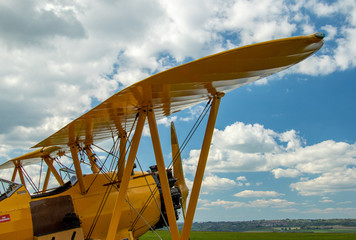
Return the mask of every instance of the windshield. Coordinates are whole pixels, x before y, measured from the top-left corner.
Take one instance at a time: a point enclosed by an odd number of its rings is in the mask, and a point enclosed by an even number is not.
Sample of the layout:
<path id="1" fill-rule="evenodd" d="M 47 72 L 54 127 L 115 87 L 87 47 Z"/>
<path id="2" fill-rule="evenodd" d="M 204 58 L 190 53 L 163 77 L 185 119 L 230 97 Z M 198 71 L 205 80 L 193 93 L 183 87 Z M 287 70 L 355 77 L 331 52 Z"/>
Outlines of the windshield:
<path id="1" fill-rule="evenodd" d="M 22 186 L 22 184 L 18 184 L 14 182 L 13 182 L 0 178 L 0 201 L 6 198 L 11 196 L 14 192 Z"/>

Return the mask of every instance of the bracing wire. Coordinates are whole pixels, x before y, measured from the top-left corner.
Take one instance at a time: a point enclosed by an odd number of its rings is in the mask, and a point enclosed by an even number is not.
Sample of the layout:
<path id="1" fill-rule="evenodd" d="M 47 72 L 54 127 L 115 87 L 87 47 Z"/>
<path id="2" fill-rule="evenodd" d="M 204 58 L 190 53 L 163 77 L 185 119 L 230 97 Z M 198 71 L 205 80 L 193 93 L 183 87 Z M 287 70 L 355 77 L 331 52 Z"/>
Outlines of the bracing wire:
<path id="1" fill-rule="evenodd" d="M 153 198 L 154 199 L 164 221 L 167 228 L 169 229 L 168 224 L 155 197 L 155 193 L 159 190 L 158 189 L 157 185 L 153 191 L 145 175 L 144 177 L 151 192 L 150 196 L 143 207 L 139 212 L 135 209 L 127 199 L 125 199 L 131 207 L 138 215 L 134 221 L 131 227 L 132 228 L 138 223 L 138 219 L 142 218 L 143 220 L 157 236 L 161 239 L 161 238 L 152 228 L 142 216 L 144 212 L 147 208 Z M 211 100 L 209 100 L 188 134 L 183 142 L 179 148 L 179 152 L 173 157 L 171 162 L 168 168 L 170 168 L 176 160 L 178 156 L 185 148 L 198 128 L 208 112 L 211 107 Z M 94 219 L 92 225 L 88 234 L 87 238 L 89 238 L 94 230 L 103 209 L 113 186 L 117 191 L 118 189 L 115 184 L 108 185 L 108 187 L 100 204 L 97 214 Z M 119 159 L 117 156 L 117 151 L 113 152 L 118 148 L 112 148 L 110 152 L 107 151 L 99 146 L 92 144 L 96 147 L 108 153 L 106 154 L 111 155 L 115 159 Z M 132 143 L 127 136 L 127 141 L 129 144 L 128 148 L 125 150 L 127 155 Z M 143 172 L 142 166 L 136 156 L 136 160 L 142 172 Z M 138 114 L 135 120 L 130 131 L 130 135 L 137 118 Z M 112 177 L 110 182 L 115 180 L 116 176 L 115 177 L 115 173 Z M 105 164 L 107 160 L 106 159 L 100 170 L 101 172 Z M 113 169 L 112 163 L 108 169 Z M 119 162 L 116 168 L 120 169 Z M 124 154 L 120 152 L 120 157 Z M 112 145 L 116 145 L 117 141 L 113 143 L 115 144 Z"/>
<path id="2" fill-rule="evenodd" d="M 102 200 L 100 203 L 98 210 L 98 211 L 95 216 L 92 224 L 90 228 L 88 233 L 87 238 L 88 239 L 90 238 L 95 228 L 100 216 L 108 198 L 110 191 L 111 193 L 112 185 L 111 185 L 107 187 Z"/>
<path id="3" fill-rule="evenodd" d="M 142 209 L 141 207 L 140 213 L 143 214 L 143 213 L 147 207 L 151 200 L 153 198 L 159 211 L 160 211 L 160 214 L 163 220 L 165 225 L 168 229 L 170 231 L 167 221 L 165 218 L 160 206 L 159 205 L 155 196 L 156 193 L 158 189 L 156 186 L 152 192 L 152 189 L 146 177 L 147 176 L 144 176 L 146 183 L 151 193 L 150 197 L 147 199 L 146 203 Z M 140 168 L 142 173 L 144 172 L 139 160 L 138 159 L 136 156 L 136 160 Z M 136 225 L 138 221 L 138 217 L 136 217 L 136 218 L 131 226 L 133 229 L 135 225 Z M 148 200 L 148 204 L 147 202 Z"/>
<path id="4" fill-rule="evenodd" d="M 128 150 L 131 146 L 131 142 L 125 154 L 125 156 L 122 156 L 123 154 L 123 152 L 119 153 L 122 154 L 118 157 L 116 157 L 118 156 L 113 154 L 114 149 L 114 145 L 111 149 L 110 152 L 103 148 L 95 144 L 93 144 L 94 146 L 107 153 L 108 154 L 103 164 L 97 156 L 96 158 L 97 160 L 101 166 L 100 168 L 100 172 L 102 172 L 109 182 L 113 182 L 114 180 L 117 176 L 113 177 L 113 175 L 110 179 L 110 176 L 105 173 L 110 171 L 107 169 L 106 169 L 105 165 L 109 155 L 110 155 L 114 158 L 119 159 L 120 156 L 124 157 L 125 158 L 128 153 Z M 132 125 L 128 136 L 127 137 L 128 140 L 133 130 L 134 125 L 135 125 L 139 115 L 137 114 L 135 119 Z M 92 186 L 98 175 L 98 173 L 95 177 L 87 190 L 88 193 L 90 187 Z M 121 138 L 118 137 L 116 141 L 117 141 Z M 121 166 L 123 164 L 123 160 L 122 162 Z M 104 171 L 102 170 L 103 168 L 104 170 Z M 91 150 L 93 150 L 92 148 Z M 94 154 L 94 151 L 93 152 Z M 119 168 L 118 169 L 119 171 Z"/>
<path id="5" fill-rule="evenodd" d="M 21 164 L 21 168 L 22 172 L 26 179 L 28 181 L 35 192 L 39 192 L 39 190 L 36 186 L 34 182 L 33 183 L 32 179 L 27 172 L 23 166 Z"/>
<path id="6" fill-rule="evenodd" d="M 130 206 L 138 215 L 145 223 L 156 235 L 158 238 L 162 240 L 162 239 L 152 227 L 145 219 L 137 210 L 127 199 L 125 199 L 126 201 Z"/>
<path id="7" fill-rule="evenodd" d="M 59 162 L 59 158 L 57 157 L 53 158 L 52 158 L 54 162 L 52 163 L 56 162 L 58 164 L 59 168 L 70 169 L 72 170 L 73 164 L 69 168 L 60 161 Z M 68 174 L 68 178 L 70 178 L 69 174 L 67 171 L 66 176 L 65 174 L 63 178 L 62 175 L 60 171 L 59 172 L 59 173 L 62 179 L 63 179 L 63 181 Z M 68 158 L 72 159 L 72 158 L 66 155 L 64 155 Z"/>
<path id="8" fill-rule="evenodd" d="M 119 152 L 119 142 L 118 140 L 119 138 L 121 142 L 121 140 L 118 136 L 117 141 L 114 142 L 114 147 L 111 149 L 113 149 L 112 154 L 112 159 L 110 164 L 109 167 L 108 171 L 111 172 L 112 172 L 114 168 L 115 160 L 119 158 L 118 157 L 117 155 Z"/>
<path id="9" fill-rule="evenodd" d="M 45 160 L 41 159 L 41 164 L 39 178 L 38 189 L 40 189 L 41 179 L 42 176 L 43 162 Z"/>
<path id="10" fill-rule="evenodd" d="M 107 188 L 101 202 L 95 217 L 88 233 L 87 238 L 90 238 L 96 226 L 100 216 L 102 212 L 110 193 L 113 187 L 118 191 L 119 191 L 118 187 L 114 184 L 110 184 Z M 106 174 L 102 170 L 106 161 L 107 160 L 109 155 L 112 155 L 115 159 L 115 156 L 118 160 L 118 156 L 113 154 L 114 148 L 114 146 L 112 147 L 110 152 L 108 152 L 104 149 L 98 146 L 93 144 L 94 146 L 99 148 L 108 153 L 107 157 L 104 163 L 100 169 L 100 173 L 101 171 L 110 183 L 111 182 L 117 177 L 111 177 L 111 178 Z M 130 130 L 128 137 L 131 135 L 133 128 L 137 120 L 138 116 L 138 114 L 137 114 L 134 122 Z M 89 191 L 89 189 L 95 180 L 98 175 L 97 173 L 92 183 L 89 187 L 87 191 Z M 132 146 L 130 142 L 128 149 Z M 127 150 L 125 155 L 125 157 L 128 152 Z M 119 138 L 118 136 L 117 141 Z M 115 144 L 116 143 L 112 144 L 115 145 Z M 120 153 L 123 154 L 123 153 L 124 152 Z"/>
<path id="11" fill-rule="evenodd" d="M 185 148 L 198 128 L 208 112 L 211 107 L 211 100 L 209 100 L 201 113 L 186 137 L 182 144 L 179 148 L 179 152 L 173 157 L 171 163 L 170 163 L 168 168 L 170 168 L 177 159 L 179 155 Z M 152 200 L 152 197 L 149 197 L 140 212 L 142 215 Z M 168 224 L 165 219 L 162 212 L 162 217 L 164 221 L 167 228 L 169 229 Z M 158 190 L 158 189 L 157 185 L 153 191 L 150 188 L 152 195 Z M 137 224 L 138 220 L 137 216 L 135 220 L 133 223 L 132 227 L 133 227 Z M 155 200 L 156 201 L 155 197 L 153 197 Z M 160 211 L 162 210 L 159 207 Z"/>
<path id="12" fill-rule="evenodd" d="M 185 139 L 179 148 L 179 152 L 176 153 L 175 156 L 172 156 L 172 160 L 170 164 L 169 165 L 169 169 L 174 164 L 181 152 L 183 152 L 183 151 L 193 136 L 203 120 L 210 109 L 211 107 L 211 100 L 209 100 L 206 105 L 202 112 L 196 121 Z"/>

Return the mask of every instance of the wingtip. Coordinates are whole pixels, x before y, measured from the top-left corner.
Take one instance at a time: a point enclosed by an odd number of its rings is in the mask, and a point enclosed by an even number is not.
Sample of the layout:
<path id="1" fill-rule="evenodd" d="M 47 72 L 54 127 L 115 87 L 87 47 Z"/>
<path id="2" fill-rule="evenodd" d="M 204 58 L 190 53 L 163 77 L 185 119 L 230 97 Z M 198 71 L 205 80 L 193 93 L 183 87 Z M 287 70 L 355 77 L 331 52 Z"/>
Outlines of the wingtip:
<path id="1" fill-rule="evenodd" d="M 325 36 L 325 34 L 321 32 L 318 32 L 314 34 L 314 36 L 320 39 L 323 39 Z"/>

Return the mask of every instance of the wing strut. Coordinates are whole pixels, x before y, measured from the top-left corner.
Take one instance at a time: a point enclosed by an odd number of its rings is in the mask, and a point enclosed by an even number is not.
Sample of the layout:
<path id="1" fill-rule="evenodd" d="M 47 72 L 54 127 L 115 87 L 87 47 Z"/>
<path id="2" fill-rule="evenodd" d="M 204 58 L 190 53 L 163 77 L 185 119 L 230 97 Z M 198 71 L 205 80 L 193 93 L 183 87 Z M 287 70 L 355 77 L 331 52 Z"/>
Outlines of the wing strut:
<path id="1" fill-rule="evenodd" d="M 54 159 L 53 159 L 49 156 L 45 156 L 43 157 L 42 157 L 46 164 L 47 164 L 48 168 L 52 173 L 55 177 L 59 184 L 62 186 L 64 183 L 62 179 L 55 168 L 54 167 L 53 165 Z"/>
<path id="2" fill-rule="evenodd" d="M 26 189 L 26 184 L 25 182 L 22 168 L 21 161 L 16 161 L 15 165 L 15 169 L 16 169 L 19 174 L 21 182 L 25 187 Z M 15 171 L 16 171 L 16 170 L 13 170 Z"/>
<path id="3" fill-rule="evenodd" d="M 78 147 L 76 143 L 74 143 L 70 145 L 70 149 L 74 166 L 75 168 L 76 174 L 78 181 L 81 193 L 82 194 L 84 195 L 86 192 L 86 188 L 85 186 L 82 172 L 79 159 L 78 156 Z"/>
<path id="4" fill-rule="evenodd" d="M 91 149 L 90 145 L 89 144 L 84 147 L 86 148 L 84 148 L 88 158 L 90 162 L 92 171 L 94 174 L 99 173 L 99 169 L 97 165 L 97 160 Z"/>
<path id="5" fill-rule="evenodd" d="M 17 165 L 15 164 L 14 170 L 12 176 L 11 181 L 14 182 L 15 181 L 18 169 Z"/>
<path id="6" fill-rule="evenodd" d="M 132 139 L 132 143 L 130 151 L 127 160 L 122 179 L 120 186 L 119 193 L 115 203 L 107 235 L 106 240 L 115 240 L 118 227 L 120 220 L 122 209 L 124 205 L 128 188 L 128 186 L 135 160 L 143 129 L 146 118 L 147 112 L 146 110 L 140 110 L 137 124 L 134 135 Z"/>
<path id="7" fill-rule="evenodd" d="M 185 219 L 181 236 L 181 240 L 188 240 L 190 235 L 192 225 L 197 204 L 206 165 L 209 151 L 214 129 L 221 98 L 224 96 L 224 93 L 217 93 L 213 99 L 209 117 L 204 138 L 202 146 L 198 164 L 195 176 L 188 207 Z"/>
<path id="8" fill-rule="evenodd" d="M 170 229 L 172 240 L 179 240 L 179 234 L 172 198 L 167 175 L 160 142 L 159 137 L 155 115 L 152 107 L 148 112 L 148 120 L 154 151 L 160 180 L 164 201 L 167 213 L 168 221 Z"/>
<path id="9" fill-rule="evenodd" d="M 46 174 L 45 179 L 42 190 L 43 193 L 47 191 L 47 189 L 51 173 L 50 167 L 49 169 L 48 167 Z"/>
<path id="10" fill-rule="evenodd" d="M 117 167 L 118 169 L 118 175 L 117 180 L 118 182 L 122 181 L 123 173 L 124 173 L 125 163 L 126 150 L 127 140 L 127 135 L 125 131 L 123 131 L 120 135 L 119 155 L 119 159 Z"/>

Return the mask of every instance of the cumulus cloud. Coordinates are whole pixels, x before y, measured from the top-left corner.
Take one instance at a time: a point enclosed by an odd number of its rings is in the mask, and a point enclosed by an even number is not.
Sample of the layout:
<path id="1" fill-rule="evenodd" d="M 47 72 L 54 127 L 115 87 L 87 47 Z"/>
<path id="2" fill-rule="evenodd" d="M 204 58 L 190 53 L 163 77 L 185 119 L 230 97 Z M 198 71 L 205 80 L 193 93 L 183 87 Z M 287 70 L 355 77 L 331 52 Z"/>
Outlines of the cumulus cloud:
<path id="1" fill-rule="evenodd" d="M 247 181 L 247 178 L 244 176 L 240 176 L 235 179 L 238 181 Z"/>
<path id="2" fill-rule="evenodd" d="M 308 196 L 313 195 L 323 195 L 329 193 L 333 193 L 347 191 L 355 191 L 356 185 L 356 168 L 351 168 L 345 169 L 333 169 L 329 172 L 325 172 L 318 177 L 310 180 L 302 181 L 290 184 L 291 188 L 296 190 L 302 195 Z"/>
<path id="3" fill-rule="evenodd" d="M 212 172 L 230 172 L 253 171 L 266 171 L 271 170 L 272 164 L 273 166 L 276 153 L 285 153 L 297 148 L 301 145 L 301 140 L 294 130 L 288 131 L 280 134 L 270 129 L 265 129 L 261 124 L 245 124 L 241 122 L 237 122 L 228 126 L 223 130 L 219 130 L 215 129 L 211 148 L 209 154 L 209 162 L 207 169 Z M 191 150 L 189 158 L 185 160 L 185 166 L 188 172 L 194 172 L 195 166 L 198 161 L 200 150 Z M 275 164 L 279 165 L 280 163 Z"/>
<path id="4" fill-rule="evenodd" d="M 228 179 L 230 178 L 219 177 L 215 175 L 212 175 L 204 177 L 203 185 L 203 189 L 206 190 L 217 190 L 221 191 L 225 190 L 230 189 L 236 186 L 237 184 L 234 180 Z"/>
<path id="5" fill-rule="evenodd" d="M 224 191 L 232 189 L 237 186 L 239 186 L 239 184 L 233 180 L 225 177 L 220 177 L 216 175 L 209 175 L 204 177 L 204 179 L 202 183 L 202 188 L 201 192 L 204 194 L 215 194 L 220 191 Z M 189 189 L 192 189 L 193 185 L 193 181 L 192 181 L 188 178 L 186 178 L 186 183 Z"/>
<path id="6" fill-rule="evenodd" d="M 115 92 L 150 75 L 181 63 L 229 48 L 266 40 L 295 35 L 321 29 L 328 33 L 325 40 L 329 41 L 319 54 L 292 68 L 289 72 L 312 75 L 327 74 L 356 67 L 356 25 L 355 2 L 351 0 L 339 1 L 331 3 L 317 0 L 292 2 L 281 0 L 265 0 L 197 1 L 193 2 L 185 0 L 178 1 L 124 2 L 99 2 L 90 0 L 85 2 L 57 1 L 48 4 L 35 0 L 25 1 L 14 0 L 0 3 L 0 82 L 1 86 L 0 93 L 0 155 L 1 159 L 10 158 L 12 153 L 33 145 L 66 124 Z M 317 188 L 323 186 L 326 192 L 334 192 L 338 189 L 351 190 L 354 170 L 347 166 L 354 165 L 355 145 L 343 142 L 327 141 L 307 147 L 304 141 L 295 130 L 278 133 L 259 124 L 234 123 L 223 130 L 215 130 L 207 172 L 271 171 L 276 178 L 302 176 L 306 174 L 317 174 L 315 178 L 294 183 L 291 187 L 304 195 L 322 193 Z M 184 163 L 187 173 L 194 172 L 200 150 L 194 149 Z M 328 188 L 325 182 L 343 171 L 350 173 L 343 183 L 337 179 Z M 182 121 L 190 121 L 203 107 L 192 108 L 189 117 L 177 117 Z M 243 181 L 219 178 L 229 186 Z M 325 19 L 319 27 L 313 24 L 312 17 Z M 342 18 L 343 26 L 336 24 L 334 18 Z M 169 119 L 162 119 L 161 124 L 167 124 Z"/>
<path id="7" fill-rule="evenodd" d="M 273 130 L 265 129 L 262 125 L 258 124 L 251 125 L 251 124 L 246 125 L 240 122 L 237 122 L 232 125 L 228 126 L 222 131 L 216 129 L 214 132 L 214 138 L 213 143 L 217 148 L 232 149 L 237 150 L 240 152 L 248 153 L 252 153 L 269 152 L 276 151 L 279 146 L 278 145 L 275 138 L 276 134 Z"/>
<path id="8" fill-rule="evenodd" d="M 267 197 L 278 197 L 283 195 L 285 195 L 274 191 L 260 191 L 248 190 L 244 190 L 244 191 L 234 194 L 235 197 L 244 197 L 249 198 L 254 197 L 258 197 L 262 198 Z"/>
<path id="9" fill-rule="evenodd" d="M 274 174 L 275 178 L 287 177 L 291 177 L 293 178 L 298 176 L 302 173 L 296 169 L 288 169 L 276 168 L 278 169 L 273 169 L 271 172 Z"/>
<path id="10" fill-rule="evenodd" d="M 229 209 L 230 208 L 248 207 L 251 208 L 283 208 L 290 207 L 296 204 L 295 202 L 291 202 L 283 199 L 269 199 L 267 200 L 261 199 L 247 202 L 229 201 L 219 199 L 215 201 L 207 201 L 202 204 L 205 207 L 210 207 L 217 206 Z"/>
<path id="11" fill-rule="evenodd" d="M 174 116 L 172 117 L 165 117 L 161 119 L 158 120 L 157 123 L 158 124 L 164 125 L 165 127 L 169 127 L 171 126 L 171 122 L 172 122 L 176 121 L 177 117 L 178 116 Z"/>
<path id="12" fill-rule="evenodd" d="M 315 75 L 324 74 L 355 67 L 356 50 L 354 46 L 356 22 L 354 0 L 331 3 L 320 1 L 303 1 L 293 2 L 281 0 L 248 1 L 244 0 L 218 1 L 190 1 L 184 0 L 169 2 L 158 0 L 138 4 L 134 2 L 100 2 L 88 0 L 84 2 L 58 1 L 49 3 L 33 0 L 25 2 L 15 0 L 1 3 L 0 26 L 0 83 L 2 87 L 0 91 L 0 109 L 3 114 L 0 120 L 0 139 L 3 145 L 12 138 L 12 145 L 22 143 L 21 133 L 37 132 L 29 136 L 35 143 L 86 111 L 118 90 L 150 75 L 189 60 L 194 59 L 229 48 L 266 40 L 290 36 L 317 29 L 311 22 L 311 17 L 324 18 L 329 16 L 343 18 L 344 26 L 338 26 L 331 20 L 319 27 L 327 32 L 335 47 L 325 46 L 320 54 L 293 68 L 293 72 Z M 273 142 L 269 142 L 266 148 L 276 147 Z M 250 156 L 254 161 L 258 161 L 258 156 Z M 192 120 L 190 116 L 180 120 Z M 240 147 L 249 148 L 242 143 Z"/>
<path id="13" fill-rule="evenodd" d="M 331 24 L 327 24 L 321 27 L 321 29 L 326 31 L 327 35 L 325 41 L 335 40 L 337 47 L 335 48 L 327 47 L 322 50 L 323 54 L 308 59 L 295 67 L 295 70 L 302 73 L 314 75 L 324 74 L 329 74 L 335 71 L 341 71 L 346 69 L 355 67 L 356 52 L 354 44 L 352 44 L 356 39 L 355 28 L 356 30 L 355 12 L 356 6 L 355 2 L 351 0 L 341 1 L 337 1 L 330 3 L 322 1 L 314 0 L 312 1 L 300 1 L 299 4 L 303 4 L 305 8 L 320 17 L 324 18 L 329 17 L 333 18 L 340 17 L 344 19 L 344 24 L 340 27 Z"/>
<path id="14" fill-rule="evenodd" d="M 48 40 L 57 37 L 61 37 L 79 39 L 85 37 L 85 31 L 75 14 L 75 12 L 70 9 L 58 8 L 57 11 L 53 11 L 39 4 L 35 1 L 29 1 L 19 4 L 19 1 L 13 1 L 9 2 L 3 2 L 0 11 L 0 32 L 2 36 L 2 39 L 6 45 L 12 48 L 32 46 L 48 45 Z"/>
<path id="15" fill-rule="evenodd" d="M 301 178 L 299 182 L 292 183 L 290 186 L 292 190 L 296 190 L 302 195 L 321 195 L 329 193 L 344 191 L 355 191 L 355 169 L 356 145 L 343 142 L 337 142 L 330 140 L 308 146 L 305 143 L 294 130 L 278 133 L 270 129 L 265 129 L 264 126 L 257 124 L 252 125 L 237 122 L 221 130 L 215 129 L 214 135 L 208 159 L 207 170 L 208 174 L 226 172 L 232 172 L 236 173 L 245 172 L 271 172 L 276 179 L 284 177 L 295 178 L 299 176 L 307 176 L 307 178 Z M 195 172 L 196 165 L 198 161 L 200 152 L 199 150 L 191 150 L 188 158 L 184 160 L 184 164 L 185 172 L 192 174 Z M 258 192 L 252 192 L 247 191 L 239 193 L 241 196 L 245 194 L 258 194 Z"/>

